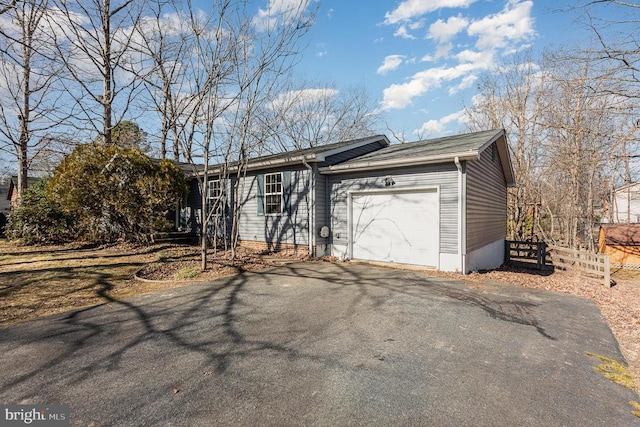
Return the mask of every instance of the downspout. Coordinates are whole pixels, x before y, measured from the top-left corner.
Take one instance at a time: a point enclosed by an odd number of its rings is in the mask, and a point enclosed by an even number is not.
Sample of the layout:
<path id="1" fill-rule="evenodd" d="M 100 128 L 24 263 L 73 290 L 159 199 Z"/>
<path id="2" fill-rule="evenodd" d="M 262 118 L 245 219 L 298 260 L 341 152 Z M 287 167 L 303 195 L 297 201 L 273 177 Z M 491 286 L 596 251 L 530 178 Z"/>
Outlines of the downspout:
<path id="1" fill-rule="evenodd" d="M 312 166 L 307 163 L 306 159 L 303 158 L 302 162 L 304 166 L 308 169 L 309 173 L 308 185 L 309 187 L 309 206 L 307 211 L 309 231 L 308 232 L 309 258 L 313 257 L 313 251 L 315 240 L 315 196 L 314 198 L 315 190 L 315 176 L 314 171 Z"/>
<path id="2" fill-rule="evenodd" d="M 466 217 L 466 182 L 463 167 L 458 156 L 455 156 L 454 161 L 458 171 L 458 193 L 459 197 L 458 216 L 458 252 L 462 274 L 466 274 Z"/>

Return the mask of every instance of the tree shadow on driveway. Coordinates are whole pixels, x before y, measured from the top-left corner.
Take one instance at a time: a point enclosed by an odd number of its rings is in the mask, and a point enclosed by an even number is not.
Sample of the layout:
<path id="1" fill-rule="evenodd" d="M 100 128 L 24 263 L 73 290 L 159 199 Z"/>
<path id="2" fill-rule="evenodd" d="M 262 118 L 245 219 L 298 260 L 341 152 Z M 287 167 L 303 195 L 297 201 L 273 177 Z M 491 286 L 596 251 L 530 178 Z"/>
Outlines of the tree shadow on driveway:
<path id="1" fill-rule="evenodd" d="M 213 419 L 220 424 L 349 424 L 349 398 L 378 409 L 360 413 L 359 423 L 415 422 L 430 420 L 437 425 L 441 413 L 458 420 L 471 419 L 469 413 L 447 413 L 453 401 L 460 408 L 482 412 L 477 425 L 500 419 L 522 423 L 525 401 L 508 387 L 518 386 L 526 399 L 539 394 L 534 381 L 538 361 L 529 367 L 525 378 L 519 371 L 503 372 L 505 362 L 525 365 L 509 347 L 515 333 L 520 335 L 512 345 L 530 358 L 561 357 L 556 355 L 579 352 L 558 347 L 566 344 L 568 333 L 558 334 L 540 316 L 551 294 L 505 289 L 495 286 L 474 286 L 412 272 L 351 264 L 315 262 L 294 264 L 124 300 L 115 299 L 109 292 L 113 286 L 106 276 L 99 278 L 99 294 L 106 304 L 1 329 L 0 344 L 6 373 L 0 381 L 0 402 L 38 402 L 71 404 L 75 424 L 164 424 L 205 425 Z M 497 397 L 482 395 L 493 386 L 502 399 L 511 392 L 519 398 L 508 415 L 496 413 L 489 404 Z M 564 384 L 565 367 L 551 372 L 542 364 L 549 382 Z M 461 382 L 456 369 L 480 369 L 465 375 L 478 383 L 478 391 Z M 542 406 L 536 420 L 543 424 L 559 416 Z M 590 417 L 590 410 L 610 413 L 588 402 L 573 404 Z M 406 408 L 408 419 L 391 412 L 380 412 L 381 407 Z M 607 348 L 606 340 L 600 339 L 588 349 L 597 352 Z M 555 392 L 547 390 L 548 403 L 558 405 Z M 571 416 L 573 409 L 566 407 L 559 419 Z M 495 351 L 503 358 L 490 363 Z M 584 321 L 584 329 L 594 332 L 591 324 Z M 445 355 L 439 348 L 453 349 Z M 539 356 L 538 348 L 550 352 Z M 497 341 L 484 343 L 488 336 Z M 459 338 L 473 343 L 458 343 Z"/>

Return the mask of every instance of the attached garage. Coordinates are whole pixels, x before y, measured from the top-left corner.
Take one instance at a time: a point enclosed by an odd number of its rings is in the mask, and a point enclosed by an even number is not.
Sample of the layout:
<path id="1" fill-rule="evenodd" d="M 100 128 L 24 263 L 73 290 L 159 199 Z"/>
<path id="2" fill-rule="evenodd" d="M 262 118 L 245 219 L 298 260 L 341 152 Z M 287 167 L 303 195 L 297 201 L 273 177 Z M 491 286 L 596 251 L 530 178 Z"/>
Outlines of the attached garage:
<path id="1" fill-rule="evenodd" d="M 439 249 L 439 200 L 437 188 L 391 191 L 370 191 L 350 193 L 351 231 L 352 251 L 351 258 L 358 259 L 424 265 L 438 267 Z"/>
<path id="2" fill-rule="evenodd" d="M 507 228 L 507 187 L 515 184 L 504 130 L 493 130 L 390 146 L 336 165 L 320 168 L 320 173 L 325 176 L 330 207 L 325 220 L 330 230 L 329 250 L 332 255 L 345 259 L 355 259 L 426 266 L 446 271 L 468 272 L 499 267 L 504 260 L 504 244 Z"/>

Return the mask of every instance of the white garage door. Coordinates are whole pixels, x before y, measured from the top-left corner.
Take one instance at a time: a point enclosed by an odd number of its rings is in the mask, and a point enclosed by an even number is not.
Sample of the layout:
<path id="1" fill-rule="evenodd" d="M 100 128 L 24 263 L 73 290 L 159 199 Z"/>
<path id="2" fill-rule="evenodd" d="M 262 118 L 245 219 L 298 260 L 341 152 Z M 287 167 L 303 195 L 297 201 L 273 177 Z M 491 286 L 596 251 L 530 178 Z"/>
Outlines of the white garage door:
<path id="1" fill-rule="evenodd" d="M 352 258 L 359 259 L 403 263 L 437 267 L 439 254 L 439 204 L 438 191 L 434 190 L 355 193 L 351 195 Z"/>

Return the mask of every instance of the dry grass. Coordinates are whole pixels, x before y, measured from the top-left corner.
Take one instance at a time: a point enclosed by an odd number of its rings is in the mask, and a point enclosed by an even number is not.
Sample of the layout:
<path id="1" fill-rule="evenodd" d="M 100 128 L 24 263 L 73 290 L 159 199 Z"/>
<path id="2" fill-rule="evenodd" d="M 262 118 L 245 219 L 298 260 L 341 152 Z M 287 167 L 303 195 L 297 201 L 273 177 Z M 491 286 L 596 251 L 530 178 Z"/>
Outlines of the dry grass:
<path id="1" fill-rule="evenodd" d="M 206 280 L 236 274 L 242 271 L 253 271 L 277 265 L 245 251 L 240 251 L 237 260 L 231 261 L 226 253 L 210 253 L 208 271 L 200 273 L 199 248 L 179 245 L 159 244 L 144 247 L 131 245 L 117 245 L 106 247 L 97 247 L 84 245 L 44 246 L 27 247 L 15 245 L 0 239 L 0 325 L 6 325 L 83 307 L 92 306 L 189 283 L 199 280 Z M 166 279 L 161 281 L 140 281 L 134 279 L 134 274 L 139 271 L 149 279 Z"/>

